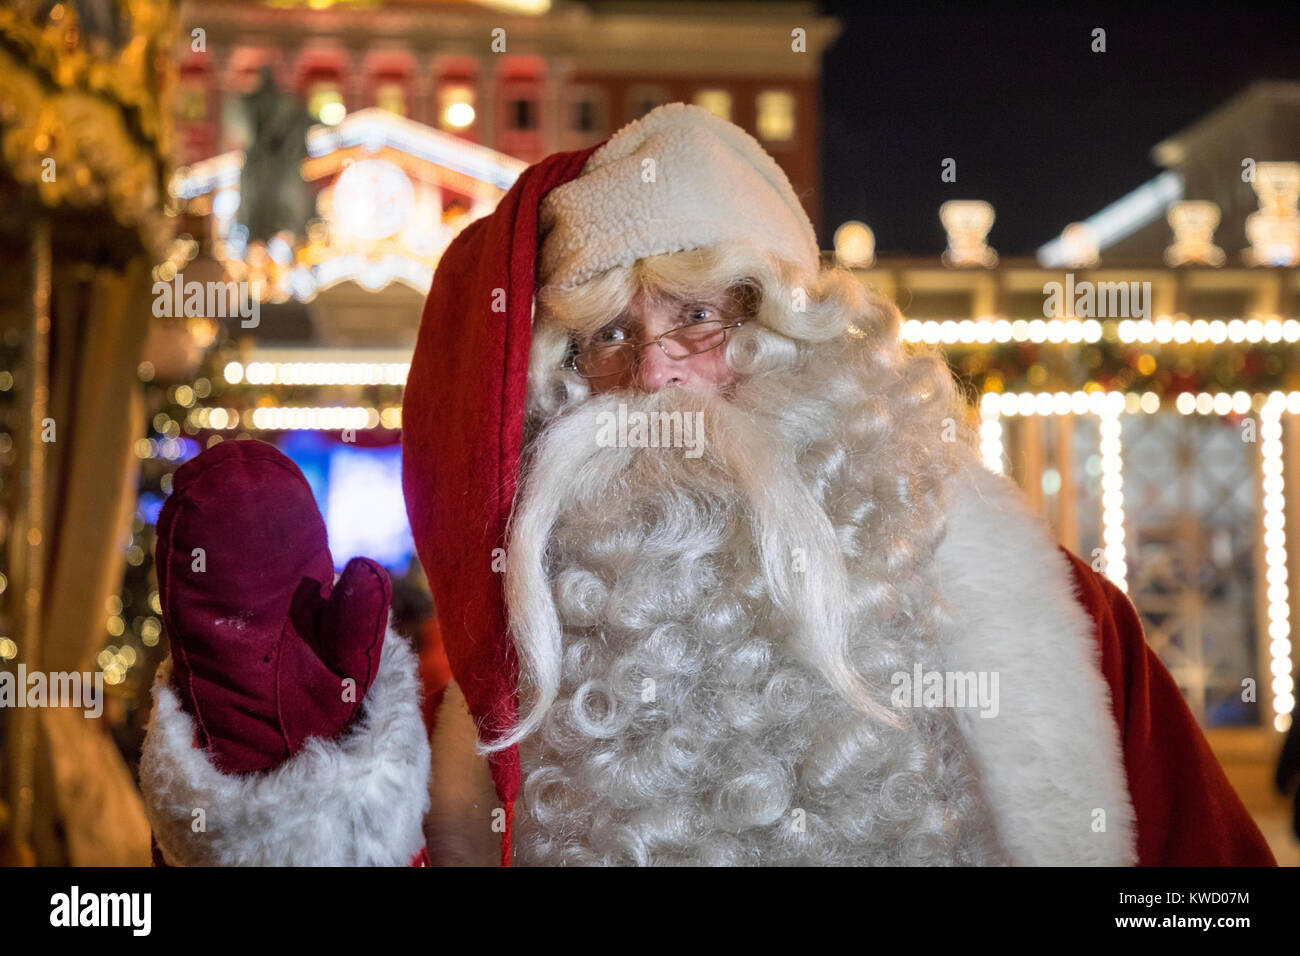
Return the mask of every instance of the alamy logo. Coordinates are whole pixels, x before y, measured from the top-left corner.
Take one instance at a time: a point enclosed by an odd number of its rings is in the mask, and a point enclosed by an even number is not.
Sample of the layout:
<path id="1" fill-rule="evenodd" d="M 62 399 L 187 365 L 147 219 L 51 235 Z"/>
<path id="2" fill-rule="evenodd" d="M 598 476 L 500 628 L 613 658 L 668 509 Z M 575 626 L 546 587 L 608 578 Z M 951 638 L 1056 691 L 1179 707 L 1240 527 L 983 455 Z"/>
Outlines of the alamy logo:
<path id="1" fill-rule="evenodd" d="M 973 671 L 960 672 L 948 671 L 924 671 L 918 662 L 911 673 L 899 671 L 892 675 L 891 682 L 894 686 L 891 696 L 893 706 L 901 708 L 917 707 L 979 708 L 982 719 L 996 717 L 999 711 L 999 672 Z"/>
<path id="2" fill-rule="evenodd" d="M 260 323 L 260 304 L 257 285 L 246 282 L 193 281 L 185 282 L 182 274 L 178 272 L 171 283 L 160 280 L 153 284 L 153 316 L 161 318 L 240 318 L 242 328 L 256 328 Z"/>
<path id="3" fill-rule="evenodd" d="M 56 672 L 49 674 L 42 672 L 27 673 L 26 665 L 19 663 L 16 675 L 8 671 L 0 671 L 0 707 L 61 707 L 82 708 L 87 718 L 98 718 L 103 713 L 103 672 Z"/>
<path id="4" fill-rule="evenodd" d="M 1094 282 L 1087 280 L 1076 283 L 1073 273 L 1066 273 L 1065 282 L 1046 282 L 1043 287 L 1044 300 L 1043 315 L 1048 318 L 1063 318 L 1070 316 L 1081 318 L 1149 318 L 1151 313 L 1151 282 Z"/>
<path id="5" fill-rule="evenodd" d="M 56 893 L 51 898 L 50 925 L 56 927 L 131 927 L 135 936 L 148 936 L 151 930 L 151 894 L 147 892 L 124 893 L 81 893 L 78 885 L 73 885 L 68 893 Z"/>
<path id="6" fill-rule="evenodd" d="M 685 458 L 699 458 L 703 454 L 704 438 L 704 416 L 702 411 L 690 412 L 657 412 L 628 411 L 626 404 L 620 403 L 617 412 L 607 411 L 598 413 L 596 442 L 599 447 L 666 448 L 686 448 Z"/>

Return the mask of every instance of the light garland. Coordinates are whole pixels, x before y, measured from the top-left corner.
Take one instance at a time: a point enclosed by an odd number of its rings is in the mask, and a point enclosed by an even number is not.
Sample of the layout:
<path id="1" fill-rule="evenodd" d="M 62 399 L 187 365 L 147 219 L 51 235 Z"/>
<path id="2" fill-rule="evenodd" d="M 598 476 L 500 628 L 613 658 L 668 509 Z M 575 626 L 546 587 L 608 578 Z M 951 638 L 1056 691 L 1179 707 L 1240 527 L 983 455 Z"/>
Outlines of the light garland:
<path id="1" fill-rule="evenodd" d="M 1088 414 L 1101 415 L 1110 409 L 1134 414 L 1140 412 L 1153 413 L 1159 409 L 1159 396 L 1152 392 L 1140 393 L 1125 393 L 1114 391 L 1091 391 L 1026 393 L 985 393 L 981 400 L 981 414 L 987 416 L 1082 415 Z"/>
<path id="2" fill-rule="evenodd" d="M 1124 320 L 1118 322 L 1115 331 L 1119 341 L 1125 343 L 1199 344 L 1279 342 L 1294 343 L 1300 340 L 1300 321 L 1289 319 L 1284 321 L 1277 318 L 1221 321 L 1174 319 L 1166 316 L 1151 320 Z"/>
<path id="3" fill-rule="evenodd" d="M 983 393 L 980 406 L 981 416 L 1026 417 L 1037 415 L 1099 415 L 1112 406 L 1119 408 L 1123 414 L 1155 414 L 1162 406 L 1160 395 L 1150 391 L 1141 393 L 1095 390 L 1068 392 Z M 1195 414 L 1225 416 L 1231 414 L 1244 415 L 1253 409 L 1262 411 L 1270 401 L 1291 414 L 1300 414 L 1300 391 L 1251 394 L 1243 391 L 1230 392 L 1181 392 L 1175 398 L 1175 408 L 1184 415 Z"/>
<path id="4" fill-rule="evenodd" d="M 1286 731 L 1290 726 L 1290 714 L 1295 705 L 1289 621 L 1289 599 L 1285 518 L 1285 481 L 1283 471 L 1281 413 L 1290 406 L 1289 398 L 1278 391 L 1270 395 L 1260 414 L 1263 525 L 1268 607 L 1267 612 L 1275 730 Z"/>
<path id="5" fill-rule="evenodd" d="M 1152 319 L 1099 320 L 1095 319 L 1010 319 L 988 316 L 978 319 L 904 320 L 900 334 L 903 341 L 930 344 L 984 344 L 1018 342 L 1061 344 L 1095 343 L 1104 338 L 1127 344 L 1283 343 L 1292 344 L 1300 342 L 1300 320 L 1274 317 L 1224 320 L 1191 319 L 1162 316 Z"/>
<path id="6" fill-rule="evenodd" d="M 993 411 L 982 417 L 980 425 L 980 443 L 981 455 L 984 465 L 990 470 L 998 474 L 1004 474 L 1004 448 L 1002 438 L 1002 427 L 999 416 Z"/>
<path id="7" fill-rule="evenodd" d="M 374 408 L 338 406 L 304 407 L 256 407 L 246 419 L 253 428 L 260 430 L 320 430 L 365 429 L 377 427 L 379 423 L 379 411 Z"/>
<path id="8" fill-rule="evenodd" d="M 401 407 L 394 405 L 381 408 L 360 406 L 261 406 L 246 410 L 242 414 L 236 409 L 199 407 L 191 410 L 187 417 L 189 423 L 195 430 L 226 431 L 242 428 L 248 431 L 339 430 L 361 431 L 379 429 L 398 430 L 401 426 Z"/>
<path id="9" fill-rule="evenodd" d="M 212 407 L 198 407 L 191 410 L 187 416 L 187 423 L 195 430 L 233 430 L 239 427 L 240 417 L 238 410 L 232 408 Z"/>
<path id="10" fill-rule="evenodd" d="M 1074 344 L 1098 342 L 1103 334 L 1103 325 L 1096 320 L 1060 319 L 1011 320 L 991 317 L 982 319 L 944 320 L 905 320 L 902 326 L 901 335 L 904 341 L 932 344 L 980 344 L 1016 342 L 1042 342 Z"/>
<path id="11" fill-rule="evenodd" d="M 1108 401 L 1100 415 L 1100 443 L 1102 499 L 1102 534 L 1104 573 L 1122 591 L 1127 592 L 1127 574 L 1124 522 L 1123 473 L 1120 415 L 1125 408 L 1122 397 L 1119 401 Z M 1119 395 L 1110 392 L 1107 397 Z"/>
<path id="12" fill-rule="evenodd" d="M 246 365 L 232 360 L 223 369 L 223 378 L 230 385 L 355 385 L 364 386 L 387 385 L 404 386 L 410 367 L 409 363 L 391 362 L 251 362 Z"/>

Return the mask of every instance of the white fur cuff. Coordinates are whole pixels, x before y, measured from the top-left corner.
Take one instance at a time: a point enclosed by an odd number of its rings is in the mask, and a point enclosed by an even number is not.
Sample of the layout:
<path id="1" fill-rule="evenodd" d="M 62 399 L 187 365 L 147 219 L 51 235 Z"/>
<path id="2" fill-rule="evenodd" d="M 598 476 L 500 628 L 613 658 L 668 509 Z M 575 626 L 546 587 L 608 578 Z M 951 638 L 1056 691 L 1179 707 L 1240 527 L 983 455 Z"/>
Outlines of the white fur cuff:
<path id="1" fill-rule="evenodd" d="M 204 752 L 192 746 L 194 723 L 169 685 L 171 659 L 160 666 L 153 690 L 155 702 L 139 770 L 148 818 L 166 863 L 177 866 L 311 866 L 407 865 L 425 845 L 422 823 L 429 801 L 430 754 L 420 709 L 421 690 L 416 657 L 406 641 L 390 629 L 385 637 L 378 674 L 367 694 L 359 717 L 345 733 L 332 741 L 311 737 L 296 755 L 270 772 L 243 775 L 219 773 Z"/>

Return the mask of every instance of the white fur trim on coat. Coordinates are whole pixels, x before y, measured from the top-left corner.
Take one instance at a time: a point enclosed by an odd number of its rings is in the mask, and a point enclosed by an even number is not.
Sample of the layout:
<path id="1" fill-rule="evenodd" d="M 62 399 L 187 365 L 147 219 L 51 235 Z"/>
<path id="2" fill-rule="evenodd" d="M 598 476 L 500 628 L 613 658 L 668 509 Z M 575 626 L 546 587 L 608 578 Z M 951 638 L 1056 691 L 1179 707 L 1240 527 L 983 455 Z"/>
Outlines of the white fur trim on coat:
<path id="1" fill-rule="evenodd" d="M 147 815 L 166 863 L 180 866 L 329 865 L 408 865 L 424 845 L 422 820 L 428 806 L 429 750 L 420 709 L 421 692 L 416 657 L 406 641 L 390 629 L 385 637 L 378 673 L 365 698 L 361 714 L 343 735 L 332 740 L 311 737 L 291 759 L 269 771 L 251 774 L 222 774 L 204 752 L 192 746 L 194 725 L 169 684 L 171 659 L 160 666 L 154 687 L 154 708 L 146 736 L 140 770 Z M 197 809 L 203 809 L 205 832 L 194 832 Z"/>
<path id="2" fill-rule="evenodd" d="M 756 245 L 812 275 L 818 268 L 819 250 L 811 223 L 783 170 L 749 133 L 698 106 L 670 102 L 622 128 L 588 159 L 579 177 L 548 192 L 539 210 L 540 252 L 539 275 L 543 282 L 570 289 L 607 270 L 653 255 L 703 248 L 733 240 Z"/>
<path id="3" fill-rule="evenodd" d="M 1030 510 L 1018 487 L 976 465 L 951 481 L 948 532 L 936 555 L 937 570 L 952 622 L 945 635 L 946 667 L 955 671 L 986 671 L 999 673 L 999 710 L 996 717 L 982 718 L 975 709 L 959 709 L 956 713 L 980 769 L 1002 842 L 1017 866 L 1134 865 L 1137 861 L 1135 816 L 1127 786 L 1119 730 L 1113 718 L 1108 685 L 1100 670 L 1094 622 L 1075 596 L 1069 560 L 1057 548 L 1046 524 Z"/>
<path id="4" fill-rule="evenodd" d="M 425 821 L 425 832 L 430 858 L 434 866 L 494 866 L 499 863 L 501 834 L 493 830 L 494 814 L 500 807 L 486 758 L 476 752 L 477 731 L 460 688 L 454 682 L 449 684 L 438 710 L 431 739 L 432 771 L 430 782 L 430 808 Z"/>

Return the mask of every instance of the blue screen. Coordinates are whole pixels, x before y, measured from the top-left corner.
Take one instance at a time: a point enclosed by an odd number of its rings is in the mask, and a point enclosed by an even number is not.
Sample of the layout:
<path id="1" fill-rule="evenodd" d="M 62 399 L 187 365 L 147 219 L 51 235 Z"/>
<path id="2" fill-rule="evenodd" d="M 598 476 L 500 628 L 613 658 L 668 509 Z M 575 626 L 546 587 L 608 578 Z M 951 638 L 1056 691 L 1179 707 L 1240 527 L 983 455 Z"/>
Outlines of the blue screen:
<path id="1" fill-rule="evenodd" d="M 371 448 L 342 443 L 313 432 L 286 432 L 277 443 L 278 447 L 298 465 L 311 488 L 326 525 L 331 552 L 336 569 L 341 569 L 353 557 L 367 557 L 398 573 L 405 570 L 414 552 L 413 540 L 407 519 L 401 483 L 401 450 L 399 445 Z"/>

